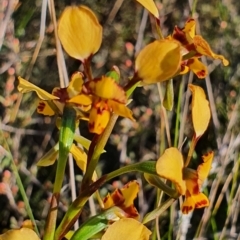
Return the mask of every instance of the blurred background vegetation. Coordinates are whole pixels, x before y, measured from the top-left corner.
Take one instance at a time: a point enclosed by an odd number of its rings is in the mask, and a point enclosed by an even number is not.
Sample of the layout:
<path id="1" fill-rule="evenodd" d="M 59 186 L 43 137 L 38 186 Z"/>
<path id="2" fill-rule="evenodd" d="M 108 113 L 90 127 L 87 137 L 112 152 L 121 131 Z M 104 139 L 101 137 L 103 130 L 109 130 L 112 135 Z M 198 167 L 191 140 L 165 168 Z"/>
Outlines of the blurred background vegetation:
<path id="1" fill-rule="evenodd" d="M 215 52 L 224 55 L 230 62 L 230 66 L 224 67 L 217 61 L 205 59 L 210 73 L 206 80 L 200 80 L 191 74 L 174 79 L 175 104 L 172 112 L 167 112 L 171 133 L 172 143 L 181 145 L 184 140 L 183 153 L 187 155 L 188 145 L 193 133 L 189 112 L 184 112 L 184 106 L 189 105 L 189 96 L 187 92 L 187 83 L 191 82 L 204 88 L 208 94 L 213 116 L 208 129 L 197 145 L 192 164 L 195 168 L 201 160 L 201 155 L 210 150 L 215 150 L 215 157 L 211 173 L 204 190 L 209 196 L 211 203 L 209 208 L 197 210 L 190 216 L 181 216 L 178 201 L 157 220 L 162 239 L 240 239 L 240 196 L 239 145 L 240 141 L 239 130 L 239 117 L 240 73 L 239 69 L 240 49 L 240 2 L 236 0 L 206 0 L 198 1 L 156 0 L 160 15 L 161 24 L 164 37 L 171 33 L 175 25 L 183 27 L 186 20 L 192 16 L 197 20 L 197 32 L 207 40 Z M 18 169 L 31 205 L 32 210 L 41 230 L 47 215 L 56 166 L 37 168 L 36 163 L 43 154 L 56 144 L 59 132 L 55 126 L 55 119 L 36 114 L 37 99 L 35 94 L 26 94 L 22 96 L 16 90 L 17 76 L 21 76 L 49 92 L 56 86 L 60 85 L 54 29 L 47 0 L 0 0 L 0 111 L 1 115 L 0 160 L 0 232 L 10 228 L 21 226 L 22 221 L 28 217 L 11 168 L 8 152 L 11 152 Z M 92 65 L 94 77 L 100 76 L 110 70 L 114 64 L 120 68 L 122 85 L 133 73 L 134 58 L 141 48 L 156 38 L 153 25 L 146 11 L 136 1 L 122 0 L 99 0 L 71 1 L 54 1 L 57 19 L 65 6 L 73 4 L 83 4 L 89 6 L 96 14 L 104 29 L 103 40 L 100 51 L 94 56 Z M 131 108 L 137 121 L 132 123 L 125 119 L 119 119 L 106 147 L 106 153 L 102 155 L 98 171 L 106 173 L 130 163 L 157 159 L 168 145 L 164 131 L 163 111 L 159 98 L 159 91 L 155 85 L 136 89 L 132 97 Z M 100 191 L 103 196 L 109 191 L 121 186 L 132 179 L 137 179 L 142 187 L 136 204 L 142 217 L 155 207 L 157 191 L 146 183 L 139 173 L 120 176 Z M 69 169 L 67 169 L 66 176 L 62 193 L 60 219 L 71 201 L 71 187 L 69 181 Z M 79 62 L 64 54 L 68 77 L 75 71 L 82 69 Z M 93 199 L 85 208 L 80 220 L 80 223 L 100 209 Z M 86 122 L 80 122 L 80 133 L 91 140 Z M 75 166 L 75 183 L 78 192 L 81 180 L 81 171 Z M 180 116 L 179 128 L 175 126 L 178 112 Z M 154 229 L 155 222 L 147 227 Z"/>

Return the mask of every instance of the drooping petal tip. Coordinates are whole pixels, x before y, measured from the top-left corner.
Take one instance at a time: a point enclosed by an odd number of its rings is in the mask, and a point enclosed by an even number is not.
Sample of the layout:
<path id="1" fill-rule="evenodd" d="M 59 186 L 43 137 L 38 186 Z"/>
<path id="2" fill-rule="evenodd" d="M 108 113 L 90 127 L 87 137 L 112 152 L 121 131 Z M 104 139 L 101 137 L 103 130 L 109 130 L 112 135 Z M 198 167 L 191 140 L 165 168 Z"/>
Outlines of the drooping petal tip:
<path id="1" fill-rule="evenodd" d="M 152 14 L 157 18 L 159 18 L 159 13 L 157 8 L 153 0 L 135 0 L 138 2 Z"/>
<path id="2" fill-rule="evenodd" d="M 36 92 L 36 93 L 41 100 L 55 100 L 59 99 L 58 97 L 51 94 L 40 88 L 26 80 L 19 76 L 18 78 L 19 82 L 18 87 L 19 92 L 23 93 L 32 92 L 32 91 Z"/>

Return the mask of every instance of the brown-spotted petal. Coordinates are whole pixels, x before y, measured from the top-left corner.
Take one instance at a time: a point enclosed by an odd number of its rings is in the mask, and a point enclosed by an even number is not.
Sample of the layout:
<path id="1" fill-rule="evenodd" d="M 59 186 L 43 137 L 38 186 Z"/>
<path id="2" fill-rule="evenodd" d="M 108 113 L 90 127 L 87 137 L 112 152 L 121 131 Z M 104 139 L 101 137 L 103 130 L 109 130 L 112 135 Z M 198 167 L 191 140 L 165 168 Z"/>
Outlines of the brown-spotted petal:
<path id="1" fill-rule="evenodd" d="M 222 55 L 215 54 L 211 49 L 209 45 L 206 41 L 206 40 L 201 37 L 203 36 L 197 35 L 196 35 L 193 40 L 195 48 L 197 53 L 210 57 L 214 59 L 218 59 L 222 61 L 223 65 L 225 66 L 229 65 L 229 61 Z"/>
<path id="2" fill-rule="evenodd" d="M 126 94 L 122 87 L 119 85 L 117 83 L 114 79 L 110 77 L 102 76 L 102 78 L 89 81 L 84 84 L 89 94 L 93 94 L 94 95 L 105 99 L 109 99 L 122 103 L 127 103 L 127 99 Z"/>
<path id="3" fill-rule="evenodd" d="M 55 115 L 55 112 L 51 106 L 48 102 L 49 101 L 44 101 L 40 100 L 37 107 L 37 111 L 40 115 L 41 114 L 48 116 L 52 116 Z"/>
<path id="4" fill-rule="evenodd" d="M 199 79 L 202 79 L 206 77 L 208 73 L 208 69 L 207 68 L 198 58 L 194 57 L 194 58 L 187 60 L 187 65 L 189 68 L 191 70 L 196 74 Z"/>
<path id="5" fill-rule="evenodd" d="M 82 86 L 84 82 L 83 79 L 83 74 L 80 72 L 76 72 L 72 74 L 69 85 L 67 88 L 67 90 L 69 98 L 71 98 L 81 93 L 82 89 Z"/>
<path id="6" fill-rule="evenodd" d="M 90 112 L 89 118 L 89 122 L 88 127 L 89 125 L 89 131 L 93 133 L 100 134 L 103 132 L 106 127 L 106 126 L 108 123 L 111 115 L 109 110 L 109 106 L 107 105 L 107 101 L 104 101 L 99 98 L 94 102 Z"/>

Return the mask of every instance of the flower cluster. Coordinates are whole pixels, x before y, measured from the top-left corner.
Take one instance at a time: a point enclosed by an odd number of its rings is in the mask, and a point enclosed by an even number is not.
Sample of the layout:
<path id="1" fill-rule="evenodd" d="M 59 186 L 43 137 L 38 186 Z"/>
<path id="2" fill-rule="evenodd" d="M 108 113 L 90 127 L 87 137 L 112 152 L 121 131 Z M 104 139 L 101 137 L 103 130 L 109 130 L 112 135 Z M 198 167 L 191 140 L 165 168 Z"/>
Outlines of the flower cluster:
<path id="1" fill-rule="evenodd" d="M 86 6 L 69 6 L 63 11 L 58 24 L 58 36 L 67 54 L 81 62 L 83 66 L 83 72 L 76 72 L 72 74 L 69 85 L 65 88 L 55 87 L 51 94 L 20 77 L 18 89 L 21 93 L 35 92 L 40 99 L 37 109 L 38 113 L 50 116 L 56 115 L 61 117 L 66 107 L 76 112 L 76 125 L 81 120 L 88 121 L 89 132 L 96 134 L 96 138 L 105 131 L 112 113 L 135 121 L 131 111 L 127 106 L 128 100 L 127 91 L 132 90 L 137 83 L 148 84 L 153 84 L 169 80 L 178 75 L 185 74 L 191 70 L 201 79 L 206 77 L 208 73 L 207 68 L 200 60 L 201 55 L 221 60 L 225 67 L 230 63 L 221 55 L 214 53 L 205 39 L 195 33 L 196 23 L 194 19 L 190 18 L 183 28 L 175 27 L 172 34 L 164 38 L 159 34 L 161 39 L 153 41 L 144 47 L 138 54 L 135 60 L 134 73 L 125 87 L 119 85 L 120 74 L 117 66 L 112 71 L 101 76 L 93 77 L 91 69 L 91 58 L 100 48 L 102 41 L 102 27 L 94 13 Z M 203 89 L 189 83 L 189 89 L 192 93 L 192 119 L 194 130 L 194 134 L 188 156 L 185 162 L 183 156 L 179 149 L 173 147 L 166 149 L 162 156 L 157 160 L 154 177 L 170 180 L 175 186 L 174 190 L 178 195 L 184 195 L 185 199 L 182 205 L 182 211 L 185 215 L 196 208 L 201 208 L 209 205 L 209 200 L 200 190 L 209 173 L 213 159 L 214 153 L 210 152 L 202 157 L 203 162 L 195 170 L 188 167 L 193 151 L 198 140 L 207 129 L 211 116 L 209 104 Z M 132 181 L 127 184 L 120 190 L 116 190 L 103 200 L 104 210 L 112 209 L 120 209 L 118 223 L 122 229 L 126 225 L 128 220 L 121 218 L 132 218 L 131 227 L 138 226 L 139 215 L 133 203 L 139 190 L 138 182 Z M 81 148 L 75 145 L 72 140 L 69 151 L 74 155 L 78 165 L 86 174 L 89 163 L 95 149 L 94 140 L 91 151 L 88 143 Z M 52 164 L 56 159 L 60 148 L 58 144 L 40 160 L 39 166 L 46 166 Z M 157 24 L 158 16 L 158 10 L 152 0 L 136 0 L 141 4 L 154 16 Z M 133 239 L 148 239 L 150 232 L 143 227 L 144 237 L 141 232 Z M 107 230 L 102 239 L 110 239 L 111 234 Z M 97 177 L 95 173 L 88 178 L 96 181 Z M 88 157 L 83 149 L 89 150 Z M 96 168 L 92 168 L 90 173 L 94 172 Z M 160 25 L 156 24 L 158 32 Z"/>
<path id="2" fill-rule="evenodd" d="M 180 151 L 176 148 L 170 148 L 165 150 L 164 154 L 158 159 L 156 168 L 158 175 L 173 182 L 175 185 L 177 190 L 180 195 L 185 195 L 185 200 L 182 206 L 182 213 L 187 214 L 196 208 L 200 208 L 205 207 L 209 205 L 209 201 L 207 197 L 201 192 L 201 188 L 204 181 L 208 176 L 213 158 L 213 152 L 210 152 L 202 157 L 203 161 L 198 167 L 197 170 L 189 169 L 191 168 L 184 167 L 183 157 Z"/>

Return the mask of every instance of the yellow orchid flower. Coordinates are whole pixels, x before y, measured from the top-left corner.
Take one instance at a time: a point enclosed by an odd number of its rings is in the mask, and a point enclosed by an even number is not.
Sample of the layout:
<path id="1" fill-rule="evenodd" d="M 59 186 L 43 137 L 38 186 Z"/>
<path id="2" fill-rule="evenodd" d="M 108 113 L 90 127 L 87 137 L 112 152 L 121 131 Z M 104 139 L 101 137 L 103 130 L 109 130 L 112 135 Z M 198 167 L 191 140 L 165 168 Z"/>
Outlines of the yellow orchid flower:
<path id="1" fill-rule="evenodd" d="M 62 114 L 64 105 L 69 102 L 69 100 L 77 95 L 78 97 L 78 107 L 73 106 L 77 112 L 78 118 L 86 118 L 83 113 L 89 110 L 92 102 L 91 96 L 86 95 L 81 93 L 83 84 L 82 73 L 76 72 L 71 76 L 71 80 L 68 87 L 64 88 L 60 88 L 58 87 L 53 89 L 52 94 L 49 93 L 26 80 L 20 77 L 18 77 L 19 82 L 18 89 L 21 93 L 25 93 L 34 91 L 40 99 L 37 109 L 37 112 L 44 115 L 52 116 L 56 114 Z"/>
<path id="2" fill-rule="evenodd" d="M 139 185 L 137 181 L 132 181 L 128 183 L 120 189 L 116 189 L 112 194 L 108 194 L 103 200 L 104 205 L 104 209 L 108 209 L 114 206 L 116 206 L 122 209 L 125 213 L 125 217 L 137 219 L 139 218 L 139 215 L 137 210 L 134 206 L 134 199 L 136 198 L 139 191 Z"/>
<path id="3" fill-rule="evenodd" d="M 203 163 L 198 166 L 197 171 L 196 177 L 191 178 L 187 178 L 185 179 L 186 185 L 187 191 L 186 189 L 185 200 L 182 206 L 182 213 L 187 214 L 195 208 L 200 208 L 209 206 L 209 201 L 207 197 L 202 193 L 200 192 L 202 184 L 207 177 L 211 168 L 212 162 L 214 156 L 214 152 L 210 152 L 205 155 L 202 156 L 203 162 Z"/>
<path id="4" fill-rule="evenodd" d="M 194 19 L 189 19 L 185 24 L 184 28 L 180 28 L 176 26 L 175 27 L 172 36 L 168 37 L 168 39 L 172 39 L 176 40 L 180 42 L 185 51 L 181 50 L 186 53 L 186 52 L 190 53 L 190 60 L 186 61 L 182 63 L 182 69 L 181 73 L 185 73 L 190 70 L 191 70 L 200 78 L 204 78 L 207 74 L 207 68 L 196 58 L 198 58 L 204 55 L 214 59 L 218 59 L 222 61 L 223 65 L 226 66 L 230 63 L 229 62 L 224 56 L 216 54 L 211 50 L 211 48 L 207 42 L 203 37 L 199 35 L 195 35 L 195 33 L 196 23 Z"/>
<path id="5" fill-rule="evenodd" d="M 149 44 L 144 48 L 140 52 L 137 57 L 135 63 L 135 78 L 136 76 L 145 84 L 151 84 L 168 80 L 172 78 L 180 69 L 180 65 L 182 57 L 180 50 L 180 44 L 176 41 L 172 41 L 168 39 L 163 40 L 157 40 Z"/>
<path id="6" fill-rule="evenodd" d="M 200 208 L 205 207 L 209 205 L 209 200 L 204 194 L 200 192 L 202 184 L 207 177 L 209 173 L 211 166 L 214 154 L 211 152 L 203 156 L 202 155 L 203 163 L 198 166 L 197 170 L 190 169 L 188 168 L 184 168 L 183 158 L 181 152 L 176 148 L 171 147 L 165 150 L 164 154 L 158 159 L 156 167 L 157 174 L 161 177 L 171 181 L 175 184 L 176 188 L 180 195 L 185 195 L 185 199 L 182 206 L 182 213 L 187 214 L 196 208 Z"/>
<path id="7" fill-rule="evenodd" d="M 121 86 L 117 84 L 115 80 L 110 77 L 102 76 L 102 78 L 89 81 L 86 82 L 83 87 L 83 91 L 85 95 L 91 95 L 93 103 L 89 114 L 89 131 L 97 134 L 101 134 L 105 128 L 110 118 L 111 112 L 113 112 L 121 116 L 126 117 L 133 120 L 132 113 L 130 109 L 126 107 L 127 102 L 127 98 L 125 92 Z M 79 101 L 79 95 L 70 99 L 69 102 L 72 103 L 79 104 L 78 99 Z"/>
<path id="8" fill-rule="evenodd" d="M 70 6 L 66 7 L 60 18 L 58 25 L 58 34 L 61 42 L 63 46 L 66 51 L 70 56 L 83 62 L 87 59 L 93 54 L 94 54 L 99 50 L 102 40 L 102 28 L 92 10 L 85 6 Z"/>

